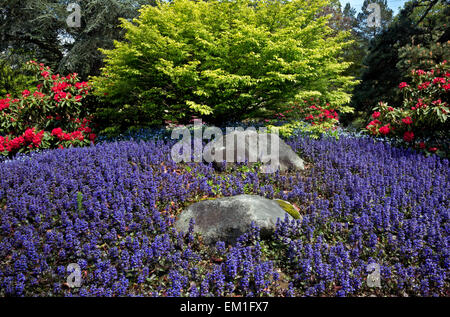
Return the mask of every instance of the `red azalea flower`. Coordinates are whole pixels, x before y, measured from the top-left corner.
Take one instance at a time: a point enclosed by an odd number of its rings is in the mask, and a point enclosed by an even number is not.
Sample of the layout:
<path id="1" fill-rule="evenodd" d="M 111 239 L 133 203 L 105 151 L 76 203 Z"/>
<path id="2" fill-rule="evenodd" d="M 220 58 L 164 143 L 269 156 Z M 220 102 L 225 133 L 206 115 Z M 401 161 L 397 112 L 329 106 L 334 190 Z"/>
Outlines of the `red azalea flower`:
<path id="1" fill-rule="evenodd" d="M 43 132 L 45 131 L 40 131 L 42 132 L 38 134 L 33 137 L 32 142 L 35 147 L 37 147 L 41 144 Z"/>
<path id="2" fill-rule="evenodd" d="M 91 128 L 87 127 L 82 127 L 81 126 L 80 131 L 83 131 L 87 133 L 91 133 L 92 132 Z M 266 119 L 266 122 L 270 122 L 270 120 Z M 168 123 L 171 123 L 171 121 L 168 121 Z"/>
<path id="3" fill-rule="evenodd" d="M 29 96 L 30 95 L 30 91 L 26 90 L 25 90 L 22 92 L 22 96 L 25 98 Z"/>
<path id="4" fill-rule="evenodd" d="M 21 136 L 19 136 L 10 141 L 8 145 L 9 145 L 10 149 L 9 151 L 16 149 L 20 149 L 21 146 L 25 143 L 25 139 Z"/>
<path id="5" fill-rule="evenodd" d="M 435 152 L 439 149 L 435 147 L 431 147 L 427 150 L 434 153 Z"/>
<path id="6" fill-rule="evenodd" d="M 434 77 L 433 84 L 439 83 L 437 84 L 441 83 L 444 84 L 446 83 L 446 79 L 442 77 L 436 77 L 435 79 Z"/>
<path id="7" fill-rule="evenodd" d="M 62 133 L 62 135 L 58 136 L 60 140 L 68 141 L 72 140 L 72 136 L 71 135 L 66 133 Z"/>
<path id="8" fill-rule="evenodd" d="M 387 109 L 389 110 L 387 111 L 391 111 L 389 112 L 394 111 L 394 108 L 389 106 Z"/>
<path id="9" fill-rule="evenodd" d="M 419 84 L 418 87 L 419 90 L 425 89 L 429 87 L 430 83 L 429 81 L 425 82 L 423 84 Z"/>
<path id="10" fill-rule="evenodd" d="M 404 141 L 408 142 L 412 142 L 414 138 L 414 133 L 411 131 L 407 131 L 405 132 L 403 137 Z"/>
<path id="11" fill-rule="evenodd" d="M 409 86 L 406 82 L 402 82 L 399 84 L 399 88 L 402 89 Z"/>
<path id="12" fill-rule="evenodd" d="M 82 132 L 77 130 L 78 131 L 74 131 L 71 135 L 71 136 L 73 139 L 77 139 L 81 141 L 85 140 L 84 139 L 84 135 L 83 137 Z"/>
<path id="13" fill-rule="evenodd" d="M 416 106 L 418 108 L 427 108 L 427 106 L 424 102 L 423 104 L 423 99 L 419 98 L 417 103 Z"/>
<path id="14" fill-rule="evenodd" d="M 384 135 L 386 135 L 390 132 L 390 128 L 389 123 L 388 125 L 382 126 L 379 130 L 380 133 Z"/>
<path id="15" fill-rule="evenodd" d="M 25 133 L 23 135 L 24 139 L 26 142 L 30 142 L 32 141 L 34 136 L 35 136 L 34 132 L 35 128 L 28 128 L 30 129 L 26 129 Z"/>
<path id="16" fill-rule="evenodd" d="M 382 114 L 380 112 L 375 111 L 372 115 L 373 120 L 374 119 L 376 119 Z"/>
<path id="17" fill-rule="evenodd" d="M 425 74 L 425 71 L 423 70 L 417 70 L 416 73 L 420 76 Z"/>
<path id="18" fill-rule="evenodd" d="M 437 100 L 432 102 L 433 105 L 440 105 L 442 102 L 442 100 L 440 99 Z"/>
<path id="19" fill-rule="evenodd" d="M 419 148 L 421 149 L 425 149 L 426 146 L 424 142 L 420 142 L 419 144 Z"/>
<path id="20" fill-rule="evenodd" d="M 33 94 L 34 97 L 36 97 L 42 98 L 46 95 L 38 91 L 35 91 Z"/>
<path id="21" fill-rule="evenodd" d="M 78 82 L 80 83 L 75 83 L 75 87 L 80 90 L 80 89 L 84 88 L 88 88 L 88 83 L 86 82 Z"/>
<path id="22" fill-rule="evenodd" d="M 12 101 L 8 98 L 4 99 L 0 99 L 0 110 L 6 109 L 9 108 L 10 104 L 10 101 Z"/>
<path id="23" fill-rule="evenodd" d="M 53 136 L 57 136 L 58 138 L 61 134 L 62 135 L 63 132 L 61 128 L 56 128 L 52 130 L 51 135 Z"/>
<path id="24" fill-rule="evenodd" d="M 402 121 L 404 124 L 409 125 L 413 123 L 412 119 L 410 118 L 412 117 L 405 117 L 407 118 L 403 118 Z"/>

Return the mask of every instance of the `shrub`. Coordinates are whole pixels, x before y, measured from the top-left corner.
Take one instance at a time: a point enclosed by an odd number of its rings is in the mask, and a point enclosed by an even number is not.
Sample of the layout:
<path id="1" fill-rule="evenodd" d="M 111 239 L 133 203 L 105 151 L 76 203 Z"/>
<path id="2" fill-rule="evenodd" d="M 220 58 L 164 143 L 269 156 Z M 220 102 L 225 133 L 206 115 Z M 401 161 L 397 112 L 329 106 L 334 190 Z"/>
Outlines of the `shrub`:
<path id="1" fill-rule="evenodd" d="M 35 73 L 40 83 L 34 92 L 25 89 L 19 98 L 12 98 L 10 94 L 4 99 L 0 99 L 0 136 L 0 154 L 11 156 L 18 152 L 24 153 L 39 148 L 43 149 L 59 147 L 80 146 L 94 141 L 96 137 L 89 126 L 90 117 L 80 118 L 83 113 L 82 108 L 82 101 L 88 93 L 90 87 L 87 82 L 78 82 L 77 74 L 70 74 L 65 77 L 58 74 L 53 74 L 50 68 L 31 60 L 26 66 Z"/>
<path id="2" fill-rule="evenodd" d="M 0 96 L 4 96 L 7 94 L 16 95 L 27 88 L 33 86 L 34 78 L 26 73 L 25 68 L 22 64 L 18 67 L 14 65 L 20 65 L 20 63 L 14 60 L 10 60 L 10 57 L 6 54 L 0 52 Z"/>
<path id="3" fill-rule="evenodd" d="M 403 47 L 398 50 L 399 60 L 397 64 L 397 68 L 401 73 L 406 74 L 410 74 L 413 70 L 422 69 L 429 69 L 440 62 L 444 60 L 450 59 L 450 41 L 442 43 L 438 42 L 432 42 L 428 45 L 425 46 L 420 44 L 417 45 L 409 44 Z"/>
<path id="4" fill-rule="evenodd" d="M 327 1 L 306 2 L 298 0 L 288 1 L 256 1 L 244 0 L 222 1 L 202 1 L 176 0 L 169 3 L 159 2 L 157 7 L 147 6 L 141 9 L 141 16 L 131 22 L 122 19 L 122 26 L 126 32 L 126 42 L 116 42 L 114 50 L 102 50 L 106 57 L 102 75 L 92 79 L 97 96 L 113 104 L 110 109 L 99 109 L 99 113 L 109 116 L 126 116 L 133 125 L 138 121 L 143 125 L 154 123 L 162 124 L 166 120 L 176 120 L 183 123 L 194 115 L 201 115 L 205 121 L 216 123 L 227 121 L 237 121 L 278 111 L 282 105 L 300 98 L 319 96 L 339 106 L 349 100 L 347 90 L 352 84 L 352 77 L 339 76 L 350 64 L 339 60 L 340 51 L 347 45 L 345 32 L 335 35 L 327 25 L 329 16 L 317 16 Z"/>
<path id="5" fill-rule="evenodd" d="M 337 127 L 339 123 L 339 116 L 335 108 L 329 102 L 323 102 L 317 98 L 311 98 L 300 102 L 295 102 L 289 105 L 283 112 L 276 114 L 274 120 L 266 120 L 269 129 L 278 128 L 281 135 L 287 137 L 292 135 L 297 130 L 309 134 L 312 138 L 317 138 L 326 133 L 337 137 Z M 346 106 L 340 107 L 340 111 L 345 113 L 353 111 L 353 109 Z M 288 121 L 288 123 L 277 127 L 272 124 L 275 122 L 281 121 Z"/>
<path id="6" fill-rule="evenodd" d="M 450 75 L 448 61 L 443 61 L 429 71 L 420 70 L 411 70 L 411 83 L 403 82 L 398 85 L 403 94 L 403 104 L 399 107 L 391 107 L 387 103 L 381 102 L 375 107 L 372 116 L 372 121 L 366 126 L 366 130 L 373 135 L 379 136 L 396 137 L 401 139 L 408 145 L 431 152 L 435 152 L 439 150 L 444 151 L 445 142 L 448 138 L 447 118 L 449 113 L 448 94 L 450 87 Z"/>

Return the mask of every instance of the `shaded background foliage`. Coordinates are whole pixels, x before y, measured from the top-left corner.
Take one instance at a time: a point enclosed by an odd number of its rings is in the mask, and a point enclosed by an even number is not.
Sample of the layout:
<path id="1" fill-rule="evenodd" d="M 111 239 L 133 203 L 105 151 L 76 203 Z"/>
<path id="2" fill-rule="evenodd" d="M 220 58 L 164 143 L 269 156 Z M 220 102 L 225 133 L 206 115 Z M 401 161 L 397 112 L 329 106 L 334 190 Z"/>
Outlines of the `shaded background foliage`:
<path id="1" fill-rule="evenodd" d="M 398 84 L 409 77 L 411 68 L 422 68 L 426 69 L 448 57 L 448 49 L 450 14 L 450 2 L 447 0 L 413 1 L 406 2 L 404 7 L 388 27 L 370 41 L 367 55 L 363 61 L 364 66 L 361 76 L 361 82 L 355 87 L 352 101 L 352 105 L 359 111 L 352 118 L 363 115 L 367 117 L 374 106 L 380 101 L 385 101 L 394 106 L 401 104 L 401 97 L 396 90 Z M 413 47 L 419 45 L 422 50 Z M 427 54 L 423 54 L 423 50 L 427 50 Z"/>
<path id="2" fill-rule="evenodd" d="M 53 0 L 22 1 L 18 0 L 0 0 L 0 51 L 6 52 L 12 65 L 34 59 L 47 65 L 57 72 L 62 73 L 77 72 L 84 81 L 90 75 L 97 75 L 102 64 L 102 56 L 97 48 L 111 48 L 114 40 L 122 39 L 123 34 L 118 26 L 119 16 L 130 20 L 138 15 L 137 9 L 143 4 L 153 4 L 154 0 L 97 0 L 89 1 Z M 70 13 L 66 10 L 69 3 L 78 3 L 81 7 L 81 28 L 71 28 L 67 26 L 66 20 Z"/>

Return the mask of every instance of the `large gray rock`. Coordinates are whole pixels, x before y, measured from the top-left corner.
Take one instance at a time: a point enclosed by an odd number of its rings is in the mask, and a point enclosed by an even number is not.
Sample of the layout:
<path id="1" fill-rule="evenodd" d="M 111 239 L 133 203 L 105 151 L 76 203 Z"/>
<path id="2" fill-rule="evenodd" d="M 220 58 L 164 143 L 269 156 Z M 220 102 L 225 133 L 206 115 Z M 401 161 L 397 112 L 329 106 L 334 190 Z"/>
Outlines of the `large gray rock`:
<path id="1" fill-rule="evenodd" d="M 195 219 L 194 231 L 201 234 L 206 244 L 213 244 L 220 240 L 232 244 L 236 243 L 237 238 L 249 230 L 253 221 L 260 229 L 260 234 L 263 239 L 271 235 L 275 229 L 278 217 L 283 221 L 287 215 L 289 219 L 293 219 L 280 205 L 278 202 L 256 195 L 239 195 L 228 197 L 201 201 L 193 204 L 183 211 L 175 224 L 176 229 L 184 232 L 188 231 L 191 218 Z"/>
<path id="2" fill-rule="evenodd" d="M 217 163 L 225 161 L 227 164 L 247 161 L 252 163 L 257 162 L 263 162 L 262 171 L 268 173 L 275 172 L 278 170 L 282 172 L 290 170 L 304 170 L 304 162 L 277 134 L 271 133 L 259 133 L 254 130 L 248 129 L 244 131 L 236 130 L 210 143 L 206 152 L 211 153 L 205 157 L 207 161 Z"/>

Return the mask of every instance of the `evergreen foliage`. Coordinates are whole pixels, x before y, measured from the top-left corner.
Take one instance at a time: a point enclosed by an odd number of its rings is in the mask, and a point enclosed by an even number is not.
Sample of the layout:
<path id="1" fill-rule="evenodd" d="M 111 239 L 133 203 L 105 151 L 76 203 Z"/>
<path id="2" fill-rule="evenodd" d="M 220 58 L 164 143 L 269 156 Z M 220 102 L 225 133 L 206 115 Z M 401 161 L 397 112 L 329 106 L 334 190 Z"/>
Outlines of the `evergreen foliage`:
<path id="1" fill-rule="evenodd" d="M 433 64 L 441 61 L 445 53 L 449 21 L 450 13 L 449 0 L 428 0 L 420 1 L 414 0 L 406 3 L 404 7 L 389 26 L 371 41 L 368 55 L 363 62 L 366 67 L 362 75 L 360 84 L 355 87 L 352 104 L 357 110 L 367 113 L 381 100 L 395 106 L 402 103 L 402 97 L 396 89 L 399 83 L 408 79 L 412 68 L 420 68 L 424 63 L 428 64 L 428 68 Z M 420 47 L 430 50 L 434 51 L 432 61 L 428 62 L 430 55 L 424 56 Z M 413 45 L 417 48 L 412 49 Z"/>
<path id="2" fill-rule="evenodd" d="M 90 75 L 98 74 L 102 63 L 102 56 L 97 48 L 111 48 L 114 40 L 122 39 L 122 34 L 118 26 L 120 16 L 130 20 L 137 16 L 139 7 L 143 4 L 153 4 L 153 0 L 98 0 L 84 1 L 62 0 L 37 0 L 31 1 L 9 0 L 0 0 L 0 52 L 7 52 L 14 55 L 18 65 L 23 64 L 27 61 L 34 59 L 44 63 L 56 71 L 62 73 L 77 72 L 82 79 L 86 79 Z M 81 8 L 81 27 L 69 27 L 66 21 L 71 12 L 67 11 L 69 3 L 78 3 Z"/>

